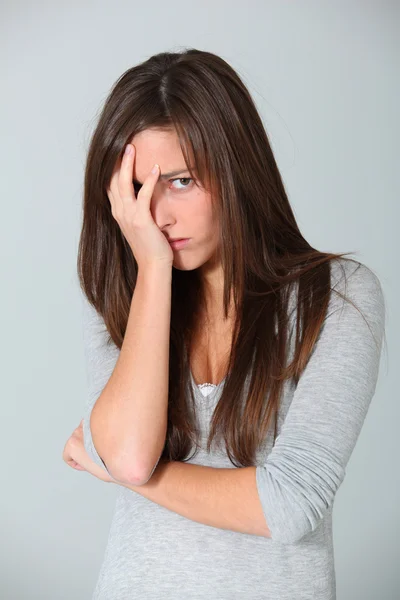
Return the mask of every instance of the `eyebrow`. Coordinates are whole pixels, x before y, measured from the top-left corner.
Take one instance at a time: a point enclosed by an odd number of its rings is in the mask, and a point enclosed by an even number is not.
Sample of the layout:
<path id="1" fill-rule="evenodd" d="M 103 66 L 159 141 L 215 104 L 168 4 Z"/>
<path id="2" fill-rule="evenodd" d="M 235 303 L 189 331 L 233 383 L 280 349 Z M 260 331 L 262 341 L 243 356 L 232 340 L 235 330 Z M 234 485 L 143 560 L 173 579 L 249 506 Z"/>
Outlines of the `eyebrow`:
<path id="1" fill-rule="evenodd" d="M 162 174 L 159 177 L 159 179 L 164 180 L 175 176 L 180 174 L 189 172 L 190 171 L 186 168 L 187 169 L 182 169 Z M 143 185 L 142 183 L 134 179 L 133 178 L 133 183 L 137 185 Z"/>

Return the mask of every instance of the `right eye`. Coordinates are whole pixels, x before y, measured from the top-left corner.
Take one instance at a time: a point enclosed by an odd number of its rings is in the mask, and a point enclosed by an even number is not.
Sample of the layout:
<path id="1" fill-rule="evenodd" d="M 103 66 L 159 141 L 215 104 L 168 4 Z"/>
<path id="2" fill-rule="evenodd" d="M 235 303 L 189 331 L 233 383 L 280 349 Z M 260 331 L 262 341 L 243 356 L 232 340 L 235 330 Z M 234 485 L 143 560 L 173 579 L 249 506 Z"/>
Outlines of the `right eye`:
<path id="1" fill-rule="evenodd" d="M 138 184 L 133 184 L 134 186 L 134 190 L 136 197 L 137 195 L 140 190 L 142 186 Z"/>

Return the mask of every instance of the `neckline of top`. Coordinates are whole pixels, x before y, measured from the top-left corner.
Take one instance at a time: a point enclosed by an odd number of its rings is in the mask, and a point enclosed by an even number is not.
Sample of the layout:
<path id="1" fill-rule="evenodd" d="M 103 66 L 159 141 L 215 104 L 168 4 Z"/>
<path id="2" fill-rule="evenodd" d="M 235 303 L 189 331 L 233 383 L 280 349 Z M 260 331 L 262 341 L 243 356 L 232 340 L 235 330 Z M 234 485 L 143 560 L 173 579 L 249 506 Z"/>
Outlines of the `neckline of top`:
<path id="1" fill-rule="evenodd" d="M 192 388 L 196 402 L 197 407 L 201 412 L 205 411 L 209 411 L 214 405 L 222 390 L 222 387 L 225 381 L 226 377 L 218 384 L 212 384 L 207 394 L 203 393 L 204 389 L 199 385 L 195 381 L 192 373 L 190 369 L 190 387 Z"/>
<path id="2" fill-rule="evenodd" d="M 189 369 L 190 373 L 190 377 L 192 382 L 196 388 L 199 388 L 206 385 L 212 386 L 216 388 L 218 388 L 225 382 L 226 378 L 226 375 L 222 380 L 222 381 L 217 384 L 205 382 L 206 383 L 197 384 L 194 379 L 193 374 L 191 369 Z"/>

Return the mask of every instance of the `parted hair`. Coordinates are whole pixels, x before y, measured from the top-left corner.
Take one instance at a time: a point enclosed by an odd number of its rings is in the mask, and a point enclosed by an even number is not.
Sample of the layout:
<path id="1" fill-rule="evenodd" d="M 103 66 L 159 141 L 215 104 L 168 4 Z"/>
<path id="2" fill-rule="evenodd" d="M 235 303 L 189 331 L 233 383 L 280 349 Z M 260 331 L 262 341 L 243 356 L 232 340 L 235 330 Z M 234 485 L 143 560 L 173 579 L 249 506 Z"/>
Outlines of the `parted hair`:
<path id="1" fill-rule="evenodd" d="M 190 48 L 180 52 L 162 52 L 127 70 L 114 84 L 102 108 L 89 144 L 84 174 L 83 215 L 77 262 L 80 285 L 86 297 L 102 317 L 109 334 L 108 343 L 122 346 L 139 268 L 131 249 L 112 214 L 107 192 L 115 164 L 134 135 L 148 128 L 176 131 L 184 158 L 192 178 L 211 193 L 212 206 L 219 228 L 219 252 L 224 275 L 224 310 L 226 318 L 232 297 L 235 309 L 232 344 L 223 391 L 212 417 L 207 445 L 209 451 L 213 442 L 223 442 L 230 461 L 236 466 L 254 466 L 255 454 L 272 425 L 275 439 L 277 418 L 284 380 L 291 379 L 297 384 L 314 348 L 326 316 L 331 292 L 331 265 L 334 260 L 348 261 L 344 253 L 322 252 L 312 247 L 299 231 L 263 122 L 247 89 L 237 73 L 224 59 L 212 53 Z M 188 395 L 186 386 L 190 373 L 190 352 L 192 336 L 204 305 L 205 296 L 198 268 L 187 271 L 172 268 L 170 347 L 167 436 L 161 460 L 185 461 L 198 443 L 193 390 Z M 296 323 L 294 357 L 288 362 L 289 323 Z M 296 292 L 295 319 L 290 319 L 288 301 L 292 291 Z M 249 393 L 243 394 L 246 377 L 251 372 Z"/>

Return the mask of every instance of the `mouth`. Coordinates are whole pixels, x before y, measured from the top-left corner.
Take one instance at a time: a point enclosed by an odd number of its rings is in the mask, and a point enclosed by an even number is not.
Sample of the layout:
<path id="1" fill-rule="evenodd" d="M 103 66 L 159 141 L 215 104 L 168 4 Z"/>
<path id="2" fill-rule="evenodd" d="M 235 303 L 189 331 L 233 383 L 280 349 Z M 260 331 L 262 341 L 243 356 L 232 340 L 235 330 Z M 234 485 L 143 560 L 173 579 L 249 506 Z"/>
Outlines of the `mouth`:
<path id="1" fill-rule="evenodd" d="M 190 240 L 190 238 L 180 238 L 182 239 L 178 239 L 170 241 L 169 240 L 170 245 L 172 248 L 173 249 L 179 250 L 180 249 L 187 245 L 187 244 Z"/>

